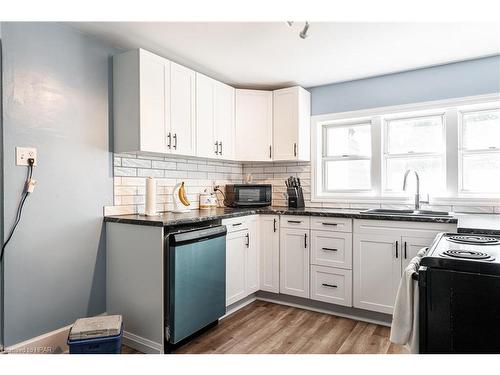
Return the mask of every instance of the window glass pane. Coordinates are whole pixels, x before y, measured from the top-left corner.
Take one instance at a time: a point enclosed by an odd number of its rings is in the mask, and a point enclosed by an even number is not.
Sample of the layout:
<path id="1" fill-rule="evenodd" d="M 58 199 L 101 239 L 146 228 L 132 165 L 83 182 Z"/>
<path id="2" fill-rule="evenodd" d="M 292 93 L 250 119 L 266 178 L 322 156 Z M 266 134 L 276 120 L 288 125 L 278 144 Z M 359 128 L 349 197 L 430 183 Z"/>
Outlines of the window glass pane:
<path id="1" fill-rule="evenodd" d="M 441 116 L 433 116 L 431 117 L 426 117 L 392 120 L 387 121 L 387 152 L 393 154 L 413 153 L 434 152 L 443 152 L 443 122 Z"/>
<path id="2" fill-rule="evenodd" d="M 326 190 L 342 190 L 359 189 L 368 190 L 371 188 L 370 177 L 370 160 L 341 160 L 337 161 L 326 161 L 325 167 L 326 171 Z"/>
<path id="3" fill-rule="evenodd" d="M 500 195 L 500 153 L 492 152 L 490 153 L 466 155 L 463 156 L 463 166 L 462 175 L 463 183 L 463 189 L 467 191 L 496 193 Z"/>
<path id="4" fill-rule="evenodd" d="M 419 174 L 420 182 L 420 190 L 422 193 L 439 192 L 444 190 L 444 172 L 441 157 L 407 157 L 403 158 L 389 158 L 386 162 L 386 190 L 398 192 L 403 192 L 403 187 L 404 175 L 407 169 L 413 169 Z M 407 187 L 407 192 L 415 192 L 416 187 L 415 177 L 413 173 L 408 176 Z"/>
<path id="5" fill-rule="evenodd" d="M 500 148 L 500 109 L 495 110 L 477 112 L 471 113 L 467 113 L 463 115 L 463 147 L 467 149 L 477 149 Z"/>
<path id="6" fill-rule="evenodd" d="M 356 155 L 371 156 L 371 145 L 370 124 L 360 124 L 362 125 L 342 126 L 333 126 L 327 127 L 326 134 L 326 143 L 327 149 L 326 156 Z"/>

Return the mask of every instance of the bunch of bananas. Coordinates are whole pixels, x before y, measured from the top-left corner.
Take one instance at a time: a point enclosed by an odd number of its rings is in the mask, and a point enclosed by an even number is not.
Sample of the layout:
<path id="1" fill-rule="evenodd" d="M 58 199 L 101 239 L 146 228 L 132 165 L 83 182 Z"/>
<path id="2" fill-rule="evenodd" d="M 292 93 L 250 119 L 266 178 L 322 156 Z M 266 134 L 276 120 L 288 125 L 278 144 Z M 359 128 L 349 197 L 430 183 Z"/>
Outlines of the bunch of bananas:
<path id="1" fill-rule="evenodd" d="M 190 201 L 187 198 L 185 189 L 184 182 L 182 182 L 180 188 L 179 186 L 178 194 L 179 198 L 183 205 L 188 206 L 190 205 Z"/>

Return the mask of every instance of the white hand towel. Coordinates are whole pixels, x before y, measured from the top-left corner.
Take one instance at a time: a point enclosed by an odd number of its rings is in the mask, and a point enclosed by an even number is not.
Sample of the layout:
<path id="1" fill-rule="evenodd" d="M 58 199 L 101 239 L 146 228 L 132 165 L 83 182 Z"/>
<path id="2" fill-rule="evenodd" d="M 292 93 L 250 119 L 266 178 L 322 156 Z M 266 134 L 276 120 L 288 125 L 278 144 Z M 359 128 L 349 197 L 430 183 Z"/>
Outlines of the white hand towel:
<path id="1" fill-rule="evenodd" d="M 395 304 L 391 328 L 390 341 L 396 344 L 405 345 L 409 347 L 411 353 L 418 353 L 418 282 L 412 279 L 412 274 L 418 271 L 421 258 L 425 255 L 427 249 L 422 249 L 417 254 L 417 256 L 412 259 L 407 267 L 404 271 L 402 277 L 398 290 Z"/>

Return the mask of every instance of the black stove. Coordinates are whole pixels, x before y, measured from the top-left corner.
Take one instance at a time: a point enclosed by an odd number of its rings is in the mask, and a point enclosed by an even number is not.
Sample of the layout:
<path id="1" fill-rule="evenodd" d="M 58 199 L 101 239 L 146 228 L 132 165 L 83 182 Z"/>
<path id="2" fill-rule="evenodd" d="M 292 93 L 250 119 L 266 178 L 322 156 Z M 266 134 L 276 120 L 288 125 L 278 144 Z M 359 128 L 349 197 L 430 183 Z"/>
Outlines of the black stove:
<path id="1" fill-rule="evenodd" d="M 441 233 L 437 237 L 421 261 L 418 273 L 419 299 L 419 353 L 500 353 L 500 280 L 500 236 L 481 234 L 458 235 L 454 233 Z"/>
<path id="2" fill-rule="evenodd" d="M 493 275 L 500 275 L 500 238 L 497 236 L 473 235 L 458 235 L 455 233 L 440 233 L 436 239 L 424 258 L 422 259 L 421 264 L 423 266 L 459 271 L 483 273 Z"/>

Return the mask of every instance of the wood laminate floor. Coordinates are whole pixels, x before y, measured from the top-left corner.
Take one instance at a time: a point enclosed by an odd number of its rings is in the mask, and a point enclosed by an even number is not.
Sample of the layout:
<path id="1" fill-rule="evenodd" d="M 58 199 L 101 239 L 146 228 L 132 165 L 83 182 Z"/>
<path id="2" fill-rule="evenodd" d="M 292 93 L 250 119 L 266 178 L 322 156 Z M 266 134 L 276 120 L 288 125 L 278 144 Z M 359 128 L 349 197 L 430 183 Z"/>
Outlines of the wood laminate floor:
<path id="1" fill-rule="evenodd" d="M 255 301 L 222 320 L 218 326 L 206 332 L 180 348 L 175 352 L 181 354 L 223 354 L 227 353 L 238 354 L 342 354 L 397 354 L 408 353 L 404 347 L 392 344 L 389 340 L 390 328 L 378 325 L 292 307 L 261 301 Z M 124 346 L 122 353 L 127 354 L 139 352 Z"/>

